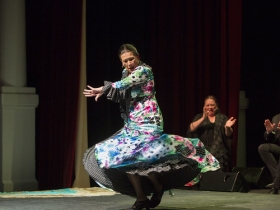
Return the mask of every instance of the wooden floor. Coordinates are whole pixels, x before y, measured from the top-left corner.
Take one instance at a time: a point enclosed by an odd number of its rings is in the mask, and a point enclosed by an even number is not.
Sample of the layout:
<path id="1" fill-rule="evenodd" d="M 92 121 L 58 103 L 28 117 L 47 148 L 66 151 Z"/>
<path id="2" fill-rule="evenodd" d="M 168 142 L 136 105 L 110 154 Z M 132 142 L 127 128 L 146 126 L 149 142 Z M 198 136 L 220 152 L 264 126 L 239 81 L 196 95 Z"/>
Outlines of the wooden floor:
<path id="1" fill-rule="evenodd" d="M 174 196 L 169 195 L 169 193 L 165 192 L 161 204 L 155 209 L 160 210 L 280 210 L 280 195 L 269 194 L 269 189 L 261 189 L 251 190 L 247 193 L 233 192 L 227 192 L 205 191 L 197 190 L 175 189 L 173 190 Z M 135 201 L 135 199 L 131 197 L 119 194 L 114 195 L 98 196 L 88 197 L 42 198 L 0 198 L 0 210 L 76 210 L 121 210 L 130 207 Z"/>

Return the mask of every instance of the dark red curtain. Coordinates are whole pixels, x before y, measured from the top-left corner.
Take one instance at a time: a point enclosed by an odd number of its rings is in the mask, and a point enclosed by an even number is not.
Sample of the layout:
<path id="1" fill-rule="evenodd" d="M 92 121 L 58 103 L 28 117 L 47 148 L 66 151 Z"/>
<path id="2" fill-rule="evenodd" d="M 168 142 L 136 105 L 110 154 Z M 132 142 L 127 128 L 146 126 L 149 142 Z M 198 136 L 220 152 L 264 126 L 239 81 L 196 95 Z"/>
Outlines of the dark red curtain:
<path id="1" fill-rule="evenodd" d="M 190 1 L 178 0 L 171 1 L 165 0 L 160 1 L 152 1 L 152 16 L 151 20 L 152 24 L 151 41 L 151 61 L 155 74 L 155 79 L 157 90 L 157 97 L 162 110 L 165 121 L 165 131 L 169 133 L 179 134 L 185 136 L 190 122 L 197 113 L 201 113 L 204 102 L 204 98 L 208 95 L 215 95 L 218 99 L 221 111 L 230 117 L 238 117 L 240 82 L 241 44 L 241 21 L 242 7 L 241 0 L 232 1 L 230 0 L 218 0 L 214 1 L 194 0 Z M 237 135 L 237 122 L 234 127 L 234 137 L 232 155 L 232 165 L 235 165 L 236 159 Z"/>
<path id="2" fill-rule="evenodd" d="M 28 84 L 35 87 L 39 96 L 39 105 L 37 109 L 36 138 L 36 165 L 37 177 L 40 189 L 52 189 L 63 188 L 72 186 L 75 154 L 75 145 L 79 87 L 80 68 L 81 34 L 82 1 L 76 0 L 59 1 L 53 0 L 48 1 L 26 1 L 27 33 L 27 55 L 28 77 Z"/>
<path id="3" fill-rule="evenodd" d="M 118 47 L 124 43 L 131 43 L 136 45 L 143 61 L 152 66 L 154 70 L 158 101 L 162 110 L 165 122 L 165 132 L 185 136 L 190 122 L 196 113 L 201 112 L 204 98 L 209 94 L 215 95 L 219 100 L 222 111 L 229 116 L 237 117 L 238 111 L 240 64 L 241 32 L 241 0 L 232 1 L 228 0 L 205 1 L 201 0 L 147 0 L 121 1 L 108 0 L 104 1 L 87 1 L 87 58 L 88 84 L 95 86 L 102 85 L 103 80 L 118 80 L 121 75 L 121 64 L 117 57 Z M 79 79 L 82 1 L 77 0 L 57 1 L 53 0 L 45 1 L 30 0 L 26 2 L 27 26 L 27 60 L 28 86 L 35 87 L 39 96 L 40 101 L 37 109 L 36 136 L 36 170 L 40 189 L 52 189 L 72 187 L 74 160 Z M 117 106 L 110 103 L 103 98 L 97 103 L 92 100 L 88 99 L 89 129 L 89 146 L 112 134 L 122 125 Z M 236 123 L 234 137 L 233 166 L 235 162 L 237 129 Z"/>

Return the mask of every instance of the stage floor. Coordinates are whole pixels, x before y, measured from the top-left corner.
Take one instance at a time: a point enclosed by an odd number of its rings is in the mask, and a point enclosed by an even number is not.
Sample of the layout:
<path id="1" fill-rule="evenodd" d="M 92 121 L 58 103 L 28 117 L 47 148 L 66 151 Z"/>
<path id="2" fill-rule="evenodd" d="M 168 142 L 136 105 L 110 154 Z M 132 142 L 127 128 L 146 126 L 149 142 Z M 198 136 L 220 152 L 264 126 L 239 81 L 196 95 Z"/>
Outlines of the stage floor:
<path id="1" fill-rule="evenodd" d="M 155 210 L 280 210 L 280 195 L 268 194 L 269 190 L 267 189 L 258 189 L 252 190 L 247 193 L 233 192 L 227 192 L 205 191 L 197 190 L 173 189 L 174 196 L 169 195 L 168 191 L 164 194 L 162 202 Z M 105 195 L 89 197 L 71 197 L 49 198 L 0 198 L 0 210 L 76 210 L 122 210 L 131 206 L 135 201 L 135 199 L 131 197 L 119 194 L 113 195 Z"/>

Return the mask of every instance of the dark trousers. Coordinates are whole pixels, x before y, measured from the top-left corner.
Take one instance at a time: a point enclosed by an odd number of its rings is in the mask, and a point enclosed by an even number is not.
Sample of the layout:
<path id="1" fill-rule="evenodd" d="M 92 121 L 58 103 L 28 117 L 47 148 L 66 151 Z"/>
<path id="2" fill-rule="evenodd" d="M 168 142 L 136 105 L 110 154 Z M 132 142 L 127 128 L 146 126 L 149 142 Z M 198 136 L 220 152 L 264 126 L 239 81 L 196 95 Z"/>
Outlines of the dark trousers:
<path id="1" fill-rule="evenodd" d="M 258 147 L 258 151 L 264 163 L 265 163 L 269 170 L 271 174 L 274 179 L 274 188 L 279 189 L 280 183 L 280 161 L 275 159 L 275 157 L 279 159 L 280 159 L 280 146 L 279 146 L 275 144 L 267 143 L 263 144 L 262 144 Z"/>

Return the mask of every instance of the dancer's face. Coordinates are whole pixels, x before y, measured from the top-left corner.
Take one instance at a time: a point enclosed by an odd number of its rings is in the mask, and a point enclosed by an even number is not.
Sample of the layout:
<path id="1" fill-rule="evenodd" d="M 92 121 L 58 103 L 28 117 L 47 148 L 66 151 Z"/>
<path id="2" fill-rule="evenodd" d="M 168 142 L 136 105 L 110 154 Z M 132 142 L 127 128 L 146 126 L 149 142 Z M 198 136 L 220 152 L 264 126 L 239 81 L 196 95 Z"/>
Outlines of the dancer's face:
<path id="1" fill-rule="evenodd" d="M 139 61 L 139 56 L 134 56 L 132 52 L 127 52 L 123 53 L 120 57 L 120 59 L 124 68 L 130 73 L 139 65 L 140 59 Z"/>

